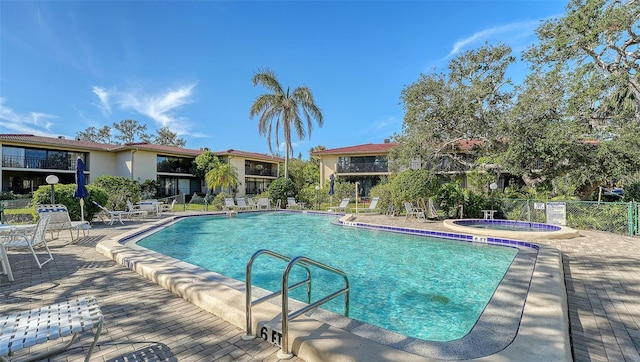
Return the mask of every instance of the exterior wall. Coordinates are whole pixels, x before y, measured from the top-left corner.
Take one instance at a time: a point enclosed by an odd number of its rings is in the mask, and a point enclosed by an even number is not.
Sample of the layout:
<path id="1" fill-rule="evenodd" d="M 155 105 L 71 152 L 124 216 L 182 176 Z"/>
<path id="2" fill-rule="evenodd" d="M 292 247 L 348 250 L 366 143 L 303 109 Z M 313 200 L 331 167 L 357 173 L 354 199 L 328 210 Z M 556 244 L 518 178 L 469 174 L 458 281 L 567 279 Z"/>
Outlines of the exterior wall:
<path id="1" fill-rule="evenodd" d="M 245 158 L 237 156 L 229 156 L 229 162 L 237 169 L 238 182 L 242 184 L 237 186 L 237 192 L 236 196 L 240 197 L 244 197 L 246 194 L 244 185 L 247 185 L 245 180 L 246 176 L 245 171 Z"/>
<path id="2" fill-rule="evenodd" d="M 148 151 L 138 150 L 133 155 L 132 170 L 133 168 L 133 180 L 143 183 L 146 180 L 157 180 L 157 152 L 152 152 Z"/>
<path id="3" fill-rule="evenodd" d="M 111 154 L 107 152 L 93 151 L 89 152 L 87 168 L 88 166 L 88 172 L 87 183 L 90 183 L 97 178 L 104 175 L 116 175 L 117 166 L 116 165 L 116 158 Z"/>
<path id="4" fill-rule="evenodd" d="M 115 160 L 116 168 L 114 176 L 119 176 L 126 177 L 132 179 L 133 175 L 132 174 L 132 151 L 128 150 L 120 152 L 115 155 Z"/>
<path id="5" fill-rule="evenodd" d="M 330 176 L 337 172 L 338 155 L 324 155 L 320 160 L 320 186 L 324 188 L 324 183 L 329 181 Z"/>

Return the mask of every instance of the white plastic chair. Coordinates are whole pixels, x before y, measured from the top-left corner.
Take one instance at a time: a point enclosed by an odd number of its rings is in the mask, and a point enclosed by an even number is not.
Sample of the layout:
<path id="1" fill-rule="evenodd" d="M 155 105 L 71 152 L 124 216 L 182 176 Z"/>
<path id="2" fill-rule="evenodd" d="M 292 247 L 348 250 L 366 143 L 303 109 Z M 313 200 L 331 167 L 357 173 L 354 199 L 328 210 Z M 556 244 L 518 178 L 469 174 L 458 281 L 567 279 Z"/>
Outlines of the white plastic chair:
<path id="1" fill-rule="evenodd" d="M 346 212 L 346 208 L 347 208 L 350 202 L 350 198 L 344 198 L 338 206 L 331 208 L 332 209 L 335 211 L 337 211 Z"/>
<path id="2" fill-rule="evenodd" d="M 29 248 L 39 268 L 54 259 L 46 242 L 46 234 L 50 219 L 50 215 L 46 214 L 41 214 L 39 220 L 33 233 L 29 233 L 21 231 L 15 231 L 8 235 L 4 243 L 5 249 L 16 248 Z M 49 258 L 41 262 L 36 253 L 34 248 L 40 245 L 43 243 Z"/>
<path id="3" fill-rule="evenodd" d="M 414 207 L 410 202 L 404 202 L 406 213 L 405 219 L 407 219 L 411 216 L 415 216 L 418 219 L 422 219 L 426 221 L 426 219 L 424 209 L 418 207 Z"/>
<path id="4" fill-rule="evenodd" d="M 359 213 L 371 213 L 375 212 L 375 210 L 379 201 L 379 197 L 374 197 L 368 207 L 369 208 L 359 209 L 356 211 Z"/>

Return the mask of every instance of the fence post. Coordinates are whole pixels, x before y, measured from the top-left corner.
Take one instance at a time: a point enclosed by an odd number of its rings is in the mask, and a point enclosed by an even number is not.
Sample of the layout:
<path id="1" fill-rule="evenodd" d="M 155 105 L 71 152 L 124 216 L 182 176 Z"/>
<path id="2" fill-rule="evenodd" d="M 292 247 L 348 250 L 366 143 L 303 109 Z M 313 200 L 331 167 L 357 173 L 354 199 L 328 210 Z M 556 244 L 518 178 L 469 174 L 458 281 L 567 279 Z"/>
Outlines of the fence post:
<path id="1" fill-rule="evenodd" d="M 630 202 L 629 203 L 628 211 L 629 217 L 629 236 L 633 236 L 634 234 L 634 214 L 633 201 L 632 201 Z"/>

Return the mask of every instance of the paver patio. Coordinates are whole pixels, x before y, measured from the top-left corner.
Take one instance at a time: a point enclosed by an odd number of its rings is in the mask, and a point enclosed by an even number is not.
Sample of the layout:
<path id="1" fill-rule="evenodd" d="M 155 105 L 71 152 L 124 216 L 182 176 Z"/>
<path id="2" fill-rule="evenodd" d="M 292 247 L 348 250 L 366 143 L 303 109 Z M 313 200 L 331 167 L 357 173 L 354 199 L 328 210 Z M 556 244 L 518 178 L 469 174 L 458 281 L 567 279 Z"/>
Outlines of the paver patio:
<path id="1" fill-rule="evenodd" d="M 64 235 L 50 243 L 55 260 L 38 270 L 30 253 L 10 252 L 9 256 L 16 280 L 10 283 L 5 275 L 0 275 L 0 315 L 59 302 L 76 296 L 93 295 L 98 299 L 105 317 L 105 328 L 91 360 L 103 361 L 276 361 L 278 348 L 260 340 L 246 341 L 241 340 L 244 331 L 178 297 L 130 270 L 99 254 L 95 249 L 96 243 L 139 227 L 140 222 L 121 226 L 107 226 L 96 224 L 89 235 L 72 244 Z M 640 361 L 640 239 L 599 232 L 581 231 L 582 237 L 568 240 L 545 240 L 539 242 L 562 250 L 567 290 L 574 361 Z M 81 361 L 91 342 L 91 334 L 83 334 L 80 339 L 65 352 L 49 360 L 53 361 Z M 436 230 L 443 227 L 438 223 L 367 215 L 366 218 L 378 218 L 386 223 Z M 17 353 L 16 357 L 41 350 L 45 345 L 39 346 Z M 293 361 L 302 361 L 294 357 Z"/>

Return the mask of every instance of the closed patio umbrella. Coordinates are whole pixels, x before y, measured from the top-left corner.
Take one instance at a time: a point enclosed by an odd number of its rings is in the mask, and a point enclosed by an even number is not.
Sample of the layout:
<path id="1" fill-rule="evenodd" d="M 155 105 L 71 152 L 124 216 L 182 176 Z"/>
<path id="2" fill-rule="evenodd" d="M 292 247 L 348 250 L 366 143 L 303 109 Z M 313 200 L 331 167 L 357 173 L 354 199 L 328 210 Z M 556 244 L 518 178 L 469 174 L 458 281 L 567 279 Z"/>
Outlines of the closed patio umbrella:
<path id="1" fill-rule="evenodd" d="M 87 190 L 85 186 L 85 173 L 84 175 L 85 168 L 85 164 L 81 158 L 77 158 L 75 179 L 76 183 L 76 187 L 74 192 L 74 196 L 76 199 L 80 199 L 81 215 L 81 220 L 84 221 L 84 212 L 83 208 L 84 204 L 84 198 L 88 196 Z"/>
<path id="2" fill-rule="evenodd" d="M 330 186 L 328 194 L 331 196 L 330 207 L 332 206 L 332 200 L 334 193 L 335 176 L 333 173 L 330 177 Z"/>

